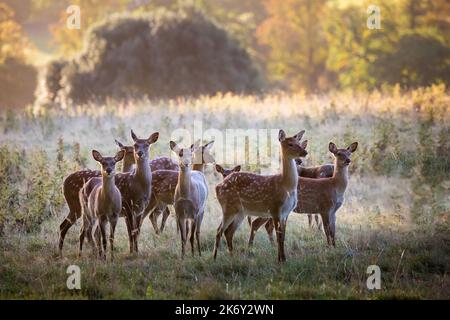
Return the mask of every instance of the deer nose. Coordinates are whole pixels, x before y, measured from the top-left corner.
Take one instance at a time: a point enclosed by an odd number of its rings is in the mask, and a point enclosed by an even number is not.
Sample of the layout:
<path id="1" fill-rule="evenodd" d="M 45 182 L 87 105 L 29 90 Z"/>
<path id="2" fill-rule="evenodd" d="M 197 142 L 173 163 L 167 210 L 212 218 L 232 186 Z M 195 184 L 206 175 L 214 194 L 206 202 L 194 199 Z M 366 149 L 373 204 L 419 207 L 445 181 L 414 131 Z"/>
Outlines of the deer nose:
<path id="1" fill-rule="evenodd" d="M 350 159 L 346 159 L 345 162 L 345 164 L 350 164 L 351 162 L 351 160 Z"/>
<path id="2" fill-rule="evenodd" d="M 142 157 L 143 156 L 143 152 L 141 151 L 140 151 L 137 153 L 139 157 Z"/>
<path id="3" fill-rule="evenodd" d="M 107 174 L 111 174 L 112 170 L 111 168 L 107 168 L 106 170 Z"/>

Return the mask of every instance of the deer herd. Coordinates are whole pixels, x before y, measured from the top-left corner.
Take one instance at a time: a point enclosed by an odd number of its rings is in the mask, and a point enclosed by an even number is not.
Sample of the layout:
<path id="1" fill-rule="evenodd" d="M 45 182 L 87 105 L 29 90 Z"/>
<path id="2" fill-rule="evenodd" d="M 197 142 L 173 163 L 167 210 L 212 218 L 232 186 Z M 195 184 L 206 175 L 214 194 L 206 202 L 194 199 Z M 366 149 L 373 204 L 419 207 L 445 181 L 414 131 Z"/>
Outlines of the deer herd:
<path id="1" fill-rule="evenodd" d="M 152 133 L 148 139 L 139 139 L 132 130 L 130 134 L 135 144 L 126 146 L 116 140 L 119 150 L 114 156 L 105 156 L 93 149 L 92 156 L 100 165 L 101 170 L 80 170 L 66 177 L 63 184 L 63 192 L 69 208 L 69 213 L 60 226 L 59 247 L 61 257 L 66 232 L 80 218 L 82 223 L 79 238 L 79 256 L 81 256 L 85 237 L 94 246 L 99 257 L 105 260 L 107 245 L 107 225 L 109 224 L 110 255 L 113 260 L 115 230 L 119 217 L 124 217 L 128 234 L 130 253 L 137 253 L 139 236 L 143 221 L 148 216 L 151 223 L 157 234 L 163 233 L 167 218 L 170 214 L 169 206 L 174 208 L 178 231 L 181 238 L 181 258 L 184 254 L 188 235 L 193 256 L 197 245 L 197 252 L 201 255 L 200 231 L 208 196 L 208 185 L 204 174 L 205 164 L 215 164 L 215 170 L 225 178 L 215 188 L 216 196 L 222 210 L 222 218 L 217 230 L 213 255 L 215 260 L 223 234 L 231 254 L 233 250 L 233 236 L 246 216 L 251 229 L 248 245 L 252 246 L 256 232 L 263 224 L 272 243 L 274 229 L 278 248 L 278 262 L 286 261 L 285 246 L 286 221 L 290 213 L 308 214 L 309 225 L 312 226 L 313 214 L 318 228 L 324 230 L 328 245 L 335 246 L 335 235 L 336 213 L 343 203 L 348 181 L 348 171 L 351 155 L 357 148 L 357 142 L 352 143 L 348 148 L 338 149 L 334 143 L 329 142 L 329 151 L 334 155 L 334 163 L 315 167 L 304 167 L 301 158 L 306 156 L 307 139 L 302 141 L 304 130 L 291 137 L 287 137 L 284 131 L 280 129 L 278 138 L 280 143 L 281 167 L 279 174 L 263 175 L 241 171 L 241 165 L 228 170 L 217 164 L 210 151 L 215 141 L 202 145 L 198 142 L 187 148 L 183 148 L 170 140 L 170 149 L 178 156 L 178 164 L 166 156 L 149 160 L 149 149 L 158 139 L 159 133 Z M 116 164 L 122 160 L 122 172 L 116 172 Z M 163 219 L 159 228 L 158 219 L 161 214 Z"/>

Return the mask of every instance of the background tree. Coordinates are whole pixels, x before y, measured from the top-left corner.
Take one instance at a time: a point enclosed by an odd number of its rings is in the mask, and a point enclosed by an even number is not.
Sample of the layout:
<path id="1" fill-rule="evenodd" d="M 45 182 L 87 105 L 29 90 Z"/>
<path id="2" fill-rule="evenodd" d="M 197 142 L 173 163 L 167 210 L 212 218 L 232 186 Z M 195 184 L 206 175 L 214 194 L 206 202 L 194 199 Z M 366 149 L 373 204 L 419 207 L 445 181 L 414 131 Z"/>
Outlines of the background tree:
<path id="1" fill-rule="evenodd" d="M 4 3 L 0 3 L 0 109 L 20 107 L 32 102 L 34 99 L 34 92 L 36 85 L 37 72 L 34 68 L 26 64 L 24 49 L 29 46 L 26 37 L 22 34 L 22 29 L 15 19 L 14 11 Z"/>
<path id="2" fill-rule="evenodd" d="M 261 44 L 267 46 L 269 62 L 267 66 L 271 79 L 282 82 L 292 89 L 304 88 L 308 91 L 323 89 L 319 79 L 326 74 L 325 65 L 328 52 L 328 45 L 326 41 L 323 21 L 327 19 L 329 15 L 327 0 L 267 0 L 264 2 L 268 17 L 257 29 L 257 37 Z"/>

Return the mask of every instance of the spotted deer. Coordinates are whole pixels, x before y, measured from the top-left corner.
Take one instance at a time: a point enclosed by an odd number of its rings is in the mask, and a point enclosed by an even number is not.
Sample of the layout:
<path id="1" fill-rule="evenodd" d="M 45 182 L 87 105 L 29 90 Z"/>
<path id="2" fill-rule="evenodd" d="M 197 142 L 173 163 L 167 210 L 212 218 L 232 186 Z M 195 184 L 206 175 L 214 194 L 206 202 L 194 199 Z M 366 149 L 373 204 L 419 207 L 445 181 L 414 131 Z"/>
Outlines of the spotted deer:
<path id="1" fill-rule="evenodd" d="M 178 164 L 168 157 L 158 157 L 150 161 L 150 167 L 152 172 L 159 170 L 173 170 L 178 171 Z M 128 172 L 133 170 L 134 162 L 133 150 L 133 146 L 124 146 L 123 144 L 116 140 L 116 144 L 123 149 L 127 151 L 126 155 L 124 159 L 124 169 L 130 167 L 125 166 L 125 162 L 130 163 L 132 162 L 126 160 L 127 154 L 131 154 L 133 165 L 130 169 L 122 172 Z M 163 216 L 161 225 L 161 229 L 156 228 L 155 231 L 158 234 L 164 230 L 165 223 L 167 219 L 170 214 L 169 208 L 167 206 L 163 212 Z"/>
<path id="2" fill-rule="evenodd" d="M 110 241 L 111 259 L 113 259 L 114 245 L 114 235 L 116 226 L 122 207 L 122 201 L 121 194 L 115 183 L 115 165 L 125 157 L 125 150 L 119 150 L 114 157 L 104 157 L 97 151 L 93 149 L 92 155 L 95 160 L 101 164 L 101 177 L 94 177 L 88 180 L 79 192 L 80 203 L 82 210 L 82 225 L 79 238 L 79 257 L 82 253 L 83 244 L 86 232 L 91 232 L 97 249 L 98 257 L 105 258 L 107 242 L 106 235 L 106 225 L 108 222 L 110 226 L 109 239 Z"/>
<path id="3" fill-rule="evenodd" d="M 148 205 L 151 197 L 152 177 L 152 173 L 149 162 L 149 153 L 150 145 L 154 143 L 159 139 L 159 132 L 152 133 L 148 139 L 139 139 L 131 129 L 131 136 L 134 142 L 134 155 L 136 167 L 132 172 L 121 173 L 117 174 L 116 180 L 116 184 L 122 195 L 122 208 L 121 215 L 125 217 L 130 245 L 130 253 L 138 252 L 139 221 L 144 210 Z"/>
<path id="4" fill-rule="evenodd" d="M 178 173 L 178 179 L 174 194 L 174 205 L 178 227 L 180 231 L 181 241 L 181 257 L 184 258 L 185 252 L 185 247 L 190 227 L 190 241 L 192 253 L 194 256 L 194 236 L 197 242 L 197 247 L 199 255 L 201 256 L 200 237 L 200 229 L 204 214 L 208 193 L 208 189 L 205 177 L 202 171 L 193 170 L 194 154 L 194 144 L 190 148 L 182 149 L 174 142 L 170 140 L 170 148 L 179 158 L 179 165 L 180 169 Z"/>
<path id="5" fill-rule="evenodd" d="M 334 164 L 325 164 L 320 166 L 308 167 L 303 167 L 302 159 L 298 158 L 296 161 L 299 177 L 318 178 L 323 178 L 332 177 L 334 172 Z M 319 219 L 319 215 L 314 215 L 316 224 L 319 230 L 321 230 L 321 224 Z M 312 221 L 313 215 L 308 213 L 308 221 L 309 227 L 312 227 Z"/>
<path id="6" fill-rule="evenodd" d="M 66 233 L 70 228 L 81 216 L 81 207 L 78 195 L 80 190 L 86 181 L 93 177 L 97 177 L 101 176 L 101 172 L 97 170 L 79 170 L 67 176 L 64 181 L 63 186 L 63 193 L 69 208 L 69 213 L 60 226 L 59 247 L 60 256 L 62 256 L 62 249 Z M 127 146 L 115 139 L 116 144 L 120 149 L 125 151 L 125 155 L 123 161 L 122 172 L 124 173 L 133 171 L 135 166 L 134 150 L 134 146 Z M 150 167 L 152 172 L 156 170 L 166 169 L 171 170 L 178 170 L 178 164 L 168 157 L 160 157 L 150 161 Z M 91 240 L 89 233 L 87 238 Z M 167 215 L 169 213 L 167 208 Z"/>
<path id="7" fill-rule="evenodd" d="M 347 149 L 338 149 L 334 143 L 330 142 L 329 146 L 329 150 L 334 156 L 334 172 L 332 177 L 313 179 L 314 178 L 299 177 L 298 182 L 298 201 L 294 212 L 299 213 L 313 213 L 320 214 L 323 222 L 325 234 L 329 245 L 335 246 L 335 232 L 336 212 L 342 206 L 346 189 L 348 184 L 348 167 L 351 162 L 351 154 L 356 151 L 358 144 L 357 142 L 352 143 Z M 255 232 L 268 220 L 257 218 L 252 223 L 249 244 L 253 243 Z"/>
<path id="8" fill-rule="evenodd" d="M 115 138 L 115 142 L 118 147 L 125 152 L 125 155 L 123 159 L 122 168 L 122 172 L 130 172 L 134 170 L 135 163 L 134 154 L 134 150 L 133 146 L 126 146 L 116 139 Z"/>
<path id="9" fill-rule="evenodd" d="M 149 205 L 145 210 L 143 218 L 147 215 L 150 214 L 149 218 L 154 229 L 157 234 L 162 233 L 164 229 L 166 221 L 170 213 L 167 206 L 173 205 L 175 189 L 178 181 L 178 169 L 176 170 L 157 170 L 153 172 L 152 189 L 152 197 Z M 194 149 L 193 154 L 193 161 L 192 170 L 195 171 L 204 172 L 204 168 L 206 164 L 215 163 L 214 157 L 211 154 L 211 149 L 215 141 L 211 141 L 202 146 L 198 141 L 193 146 Z M 160 230 L 157 226 L 157 219 L 163 212 L 163 215 Z"/>
<path id="10" fill-rule="evenodd" d="M 226 231 L 225 236 L 230 253 L 232 253 L 232 239 L 235 232 L 246 215 L 273 218 L 275 226 L 278 246 L 278 261 L 282 262 L 286 260 L 284 245 L 286 221 L 290 213 L 295 207 L 297 203 L 297 191 L 298 175 L 294 159 L 308 155 L 306 151 L 307 141 L 300 142 L 305 131 L 303 130 L 291 137 L 286 137 L 285 131 L 279 130 L 279 140 L 281 148 L 281 173 L 273 175 L 266 176 L 245 172 L 237 172 L 230 175 L 221 183 L 216 186 L 216 194 L 222 209 L 222 221 L 217 230 L 215 245 L 213 256 L 215 260 L 222 235 Z"/>
<path id="11" fill-rule="evenodd" d="M 234 172 L 240 172 L 242 166 L 238 165 L 231 169 L 227 169 L 217 164 L 215 166 L 216 171 L 221 174 L 223 178 L 225 178 L 229 175 Z"/>

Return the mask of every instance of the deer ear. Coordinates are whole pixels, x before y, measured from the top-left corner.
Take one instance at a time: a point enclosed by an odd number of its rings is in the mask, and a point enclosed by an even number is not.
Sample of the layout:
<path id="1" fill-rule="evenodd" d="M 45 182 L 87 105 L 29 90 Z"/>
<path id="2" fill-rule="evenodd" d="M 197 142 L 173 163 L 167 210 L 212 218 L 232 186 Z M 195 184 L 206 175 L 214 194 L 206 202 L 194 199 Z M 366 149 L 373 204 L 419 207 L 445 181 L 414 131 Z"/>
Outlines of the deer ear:
<path id="1" fill-rule="evenodd" d="M 346 149 L 352 153 L 355 151 L 356 151 L 356 150 L 358 146 L 358 142 L 355 142 L 353 143 Z"/>
<path id="2" fill-rule="evenodd" d="M 131 132 L 131 136 L 133 140 L 134 141 L 138 140 L 138 138 L 134 132 L 133 131 L 132 129 Z"/>
<path id="3" fill-rule="evenodd" d="M 280 142 L 282 142 L 286 139 L 286 135 L 284 131 L 282 129 L 279 131 L 279 135 L 278 138 Z"/>
<path id="4" fill-rule="evenodd" d="M 215 166 L 217 172 L 221 173 L 222 175 L 224 171 L 223 167 L 217 164 Z"/>
<path id="5" fill-rule="evenodd" d="M 179 148 L 175 142 L 174 141 L 170 141 L 169 143 L 171 150 L 178 154 L 179 150 Z"/>
<path id="6" fill-rule="evenodd" d="M 121 142 L 116 139 L 115 138 L 115 142 L 118 147 L 122 149 L 123 148 L 125 147 Z"/>
<path id="7" fill-rule="evenodd" d="M 308 140 L 304 140 L 304 141 L 300 143 L 302 144 L 300 144 L 303 149 L 306 149 L 308 142 Z"/>
<path id="8" fill-rule="evenodd" d="M 235 166 L 232 170 L 234 172 L 240 172 L 241 170 L 241 165 L 239 165 Z"/>
<path id="9" fill-rule="evenodd" d="M 298 141 L 300 141 L 303 136 L 305 132 L 305 130 L 302 130 L 295 135 L 292 137 Z"/>
<path id="10" fill-rule="evenodd" d="M 209 151 L 212 147 L 214 144 L 214 140 L 209 142 L 203 146 L 205 149 Z"/>
<path id="11" fill-rule="evenodd" d="M 115 162 L 119 162 L 120 161 L 124 158 L 125 154 L 125 150 L 121 150 L 118 152 L 117 153 L 114 158 Z"/>
<path id="12" fill-rule="evenodd" d="M 95 160 L 99 162 L 101 162 L 103 159 L 102 155 L 96 150 L 92 150 L 92 155 Z"/>
<path id="13" fill-rule="evenodd" d="M 159 136 L 159 132 L 156 132 L 152 134 L 148 139 L 148 143 L 151 144 L 155 143 L 158 140 Z"/>
<path id="14" fill-rule="evenodd" d="M 334 154 L 337 152 L 337 148 L 335 144 L 332 142 L 330 142 L 329 145 L 329 151 Z"/>

